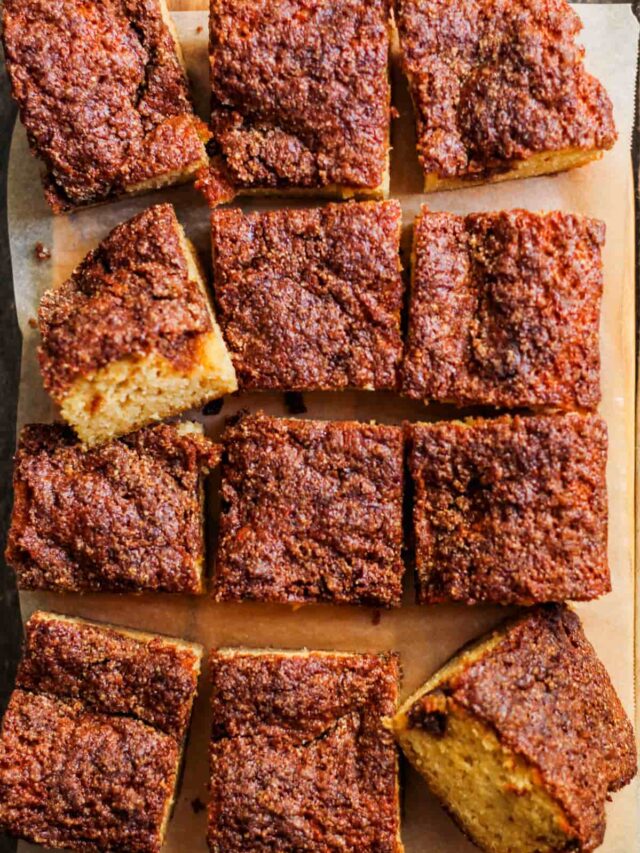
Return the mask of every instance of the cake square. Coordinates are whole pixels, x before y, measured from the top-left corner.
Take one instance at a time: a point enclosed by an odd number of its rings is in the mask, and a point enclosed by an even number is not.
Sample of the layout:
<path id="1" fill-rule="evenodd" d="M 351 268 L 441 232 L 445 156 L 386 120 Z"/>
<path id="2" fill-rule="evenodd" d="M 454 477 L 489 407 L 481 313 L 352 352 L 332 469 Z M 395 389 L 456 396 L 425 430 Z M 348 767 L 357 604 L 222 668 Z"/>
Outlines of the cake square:
<path id="1" fill-rule="evenodd" d="M 81 0 L 7 0 L 3 5 L 3 40 L 9 77 L 33 153 L 45 164 L 45 197 L 55 213 L 192 179 L 208 162 L 204 144 L 210 136 L 205 125 L 194 114 L 180 48 L 165 0 L 85 2 Z"/>
<path id="2" fill-rule="evenodd" d="M 213 723 L 210 753 L 211 770 L 208 841 L 212 853 L 233 853 L 306 850 L 382 851 L 400 853 L 397 758 L 392 739 L 382 724 L 382 718 L 395 712 L 399 669 L 396 655 L 369 655 L 323 652 L 224 649 L 212 654 L 213 699 Z"/>
<path id="3" fill-rule="evenodd" d="M 0 829 L 32 842 L 79 851 L 119 850 L 140 853 L 158 853 L 162 845 L 174 799 L 182 750 L 200 669 L 201 647 L 178 640 L 123 630 L 37 611 L 27 623 L 25 654 L 3 722 L 0 738 Z"/>
<path id="4" fill-rule="evenodd" d="M 557 212 L 538 214 L 518 210 L 473 214 L 463 217 L 447 213 L 431 213 L 424 206 L 415 224 L 408 334 L 403 365 L 402 390 L 409 397 L 466 405 L 485 405 L 510 408 L 596 409 L 600 399 L 599 321 L 603 282 L 601 253 L 606 230 L 599 220 Z"/>
<path id="5" fill-rule="evenodd" d="M 276 0 L 258 4 L 250 0 L 210 0 L 209 56 L 212 97 L 211 127 L 214 156 L 213 173 L 242 193 L 286 193 L 341 196 L 387 196 L 391 105 L 388 60 L 390 44 L 390 0 Z"/>
<path id="6" fill-rule="evenodd" d="M 400 427 L 344 422 L 328 422 L 274 418 L 261 413 L 242 417 L 228 426 L 224 435 L 221 496 L 222 502 L 213 592 L 217 600 L 253 599 L 283 603 L 321 601 L 389 606 L 401 603 L 403 565 L 402 553 L 403 435 Z"/>
<path id="7" fill-rule="evenodd" d="M 424 191 L 429 192 L 562 171 L 594 161 L 614 145 L 617 137 L 610 100 L 602 85 L 583 68 L 584 49 L 575 41 L 583 23 L 565 0 L 456 0 L 394 0 L 404 71 L 408 79 L 417 122 L 417 151 L 424 174 Z"/>
<path id="8" fill-rule="evenodd" d="M 171 205 L 163 204 L 151 207 L 115 228 L 94 250 L 89 253 L 66 282 L 43 295 L 39 310 L 40 345 L 39 357 L 45 388 L 59 406 L 63 417 L 86 445 L 93 445 L 202 404 L 237 389 L 234 370 L 215 319 L 198 259 L 182 228 Z"/>
<path id="9" fill-rule="evenodd" d="M 403 295 L 399 250 L 402 211 L 398 201 L 331 204 L 321 208 L 298 210 L 288 209 L 244 215 L 238 208 L 212 212 L 212 237 L 215 295 L 220 322 L 242 390 L 338 390 L 346 388 L 395 389 L 402 350 L 400 319 Z"/>
<path id="10" fill-rule="evenodd" d="M 65 425 L 29 425 L 22 430 L 14 468 L 14 505 L 5 558 L 16 571 L 20 588 L 60 591 L 163 592 L 202 593 L 204 589 L 204 474 L 219 462 L 220 448 L 203 436 L 200 424 L 158 425 L 92 449 L 83 449 Z"/>
<path id="11" fill-rule="evenodd" d="M 564 605 L 538 605 L 458 653 L 402 706 L 391 725 L 407 758 L 426 779 L 430 787 L 468 837 L 481 849 L 504 853 L 515 851 L 564 850 L 592 851 L 604 841 L 605 805 L 611 794 L 629 783 L 638 770 L 633 729 L 606 671 L 584 633 L 578 616 Z"/>
<path id="12" fill-rule="evenodd" d="M 413 525 L 419 603 L 459 601 L 471 604 L 481 601 L 507 604 L 570 600 L 590 600 L 610 591 L 611 584 L 607 556 L 607 499 L 606 482 L 607 436 L 605 423 L 598 415 L 567 414 L 408 425 L 410 471 L 414 488 Z"/>

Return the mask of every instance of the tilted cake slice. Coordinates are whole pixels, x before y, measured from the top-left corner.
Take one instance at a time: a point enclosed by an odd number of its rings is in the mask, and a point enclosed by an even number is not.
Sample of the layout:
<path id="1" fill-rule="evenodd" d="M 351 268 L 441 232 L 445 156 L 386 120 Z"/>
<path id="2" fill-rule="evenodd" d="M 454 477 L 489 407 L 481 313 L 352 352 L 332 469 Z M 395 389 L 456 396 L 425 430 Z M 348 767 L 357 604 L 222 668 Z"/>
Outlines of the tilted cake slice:
<path id="1" fill-rule="evenodd" d="M 14 835 L 46 846 L 93 853 L 117 850 L 127 853 L 160 853 L 176 793 L 181 759 L 196 689 L 202 651 L 199 646 L 179 640 L 37 611 L 26 624 L 26 648 L 0 732 L 0 828 Z"/>
<path id="2" fill-rule="evenodd" d="M 459 652 L 402 706 L 390 724 L 405 754 L 466 834 L 482 849 L 494 853 L 535 853 L 570 850 L 591 851 L 602 843 L 605 830 L 605 803 L 611 794 L 630 782 L 636 772 L 636 748 L 632 727 L 607 674 L 585 636 L 577 615 L 563 605 L 539 605 Z"/>
<path id="3" fill-rule="evenodd" d="M 204 123 L 194 115 L 181 50 L 165 0 L 141 0 L 137 3 L 114 0 L 87 3 L 82 0 L 8 0 L 3 5 L 3 37 L 8 74 L 33 153 L 43 161 L 46 169 L 44 180 L 46 198 L 55 213 L 192 179 L 208 162 L 204 144 L 210 136 Z"/>
<path id="4" fill-rule="evenodd" d="M 394 0 L 405 73 L 408 78 L 417 121 L 418 155 L 424 174 L 424 191 L 429 192 L 562 171 L 597 160 L 617 139 L 610 100 L 601 84 L 583 68 L 583 49 L 575 40 L 583 24 L 565 0 Z"/>
<path id="5" fill-rule="evenodd" d="M 171 204 L 155 205 L 115 228 L 78 266 L 68 281 L 43 295 L 39 310 L 40 343 L 39 358 L 45 387 L 60 407 L 61 413 L 85 444 L 92 445 L 129 432 L 151 422 L 178 413 L 235 390 L 237 386 L 233 368 L 213 312 L 195 251 L 185 236 Z"/>

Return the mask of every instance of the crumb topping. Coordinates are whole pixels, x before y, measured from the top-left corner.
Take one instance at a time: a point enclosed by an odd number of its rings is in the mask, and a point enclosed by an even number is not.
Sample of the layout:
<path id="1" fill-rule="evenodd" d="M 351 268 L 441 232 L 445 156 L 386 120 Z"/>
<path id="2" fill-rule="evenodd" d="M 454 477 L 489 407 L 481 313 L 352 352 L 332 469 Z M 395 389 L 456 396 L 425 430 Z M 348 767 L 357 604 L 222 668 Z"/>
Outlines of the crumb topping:
<path id="1" fill-rule="evenodd" d="M 617 137 L 609 98 L 601 84 L 583 69 L 583 49 L 576 41 L 582 21 L 564 0 L 422 0 L 394 0 L 405 69 L 416 110 L 419 158 L 426 174 L 435 173 L 441 177 L 489 174 L 507 168 L 510 161 L 524 160 L 537 153 L 570 149 L 611 149 Z"/>
<path id="2" fill-rule="evenodd" d="M 495 730 L 503 743 L 537 767 L 545 784 L 562 805 L 581 844 L 581 849 L 592 850 L 602 843 L 605 829 L 605 804 L 608 794 L 626 785 L 636 773 L 636 748 L 632 727 L 603 666 L 585 637 L 578 616 L 563 605 L 545 605 L 536 608 L 507 628 L 499 645 L 452 677 L 444 688 L 448 698 L 481 719 Z"/>
<path id="3" fill-rule="evenodd" d="M 185 736 L 197 683 L 199 664 L 195 651 L 159 636 L 147 640 L 127 635 L 108 627 L 62 619 L 42 618 L 36 612 L 26 624 L 25 654 L 19 668 L 16 681 L 17 686 L 33 693 L 45 693 L 65 701 L 80 700 L 89 709 L 102 713 L 132 716 L 172 736 L 179 742 Z"/>
<path id="4" fill-rule="evenodd" d="M 389 145 L 390 91 L 387 68 L 389 47 L 389 0 L 272 0 L 268 3 L 256 3 L 251 0 L 211 0 L 209 53 L 212 96 L 211 126 L 216 153 L 222 158 L 222 167 L 238 187 L 323 187 L 335 185 L 366 189 L 377 187 L 383 182 Z"/>
<path id="5" fill-rule="evenodd" d="M 274 211 L 247 215 L 236 209 L 213 211 L 212 233 L 217 314 L 237 372 L 240 387 L 246 390 L 297 390 L 357 388 L 393 389 L 396 385 L 396 374 L 402 352 L 400 325 L 402 286 L 398 254 L 401 219 L 400 204 L 396 202 L 334 204 L 315 209 Z"/>
<path id="6" fill-rule="evenodd" d="M 204 551 L 199 485 L 203 471 L 218 464 L 219 448 L 201 435 L 181 435 L 174 426 L 162 424 L 84 451 L 68 428 L 56 424 L 28 426 L 23 430 L 14 466 L 14 507 L 6 554 L 7 562 L 16 569 L 21 589 L 196 592 L 200 590 L 199 567 Z"/>
<path id="7" fill-rule="evenodd" d="M 321 849 L 370 850 L 398 853 L 398 812 L 395 750 L 390 734 L 382 727 L 381 718 L 394 712 L 397 692 L 398 666 L 397 657 L 367 655 L 323 656 L 312 654 L 283 657 L 276 654 L 225 656 L 213 653 L 213 740 L 211 745 L 212 797 L 209 814 L 209 845 L 214 852 L 240 853 L 246 850 Z"/>
<path id="8" fill-rule="evenodd" d="M 604 224 L 598 220 L 559 212 L 536 214 L 521 210 L 473 214 L 463 217 L 447 213 L 431 213 L 424 208 L 415 224 L 413 281 L 409 312 L 409 327 L 403 367 L 403 391 L 413 398 L 504 407 L 545 407 L 595 409 L 600 399 L 599 319 L 603 283 L 601 253 L 605 235 Z"/>
<path id="9" fill-rule="evenodd" d="M 3 11 L 5 55 L 12 87 L 31 146 L 46 165 L 45 192 L 50 205 L 58 212 L 118 195 L 135 185 L 171 172 L 180 172 L 206 159 L 202 141 L 209 135 L 204 124 L 194 116 L 185 74 L 178 55 L 178 48 L 162 14 L 159 0 L 103 0 L 99 3 L 86 3 L 81 0 L 6 0 Z"/>
<path id="10" fill-rule="evenodd" d="M 244 417 L 225 432 L 221 495 L 222 500 L 214 592 L 218 600 L 248 598 L 284 602 L 325 601 L 381 605 L 400 604 L 404 566 L 401 554 L 402 530 L 403 444 L 401 428 L 345 422 L 330 422 L 278 419 L 260 414 Z"/>
<path id="11" fill-rule="evenodd" d="M 115 228 L 82 262 L 62 286 L 46 292 L 40 302 L 39 323 L 42 342 L 38 352 L 45 386 L 55 399 L 61 399 L 77 379 L 121 359 L 142 357 L 154 350 L 171 361 L 178 370 L 188 370 L 192 364 L 200 335 L 212 331 L 212 324 L 206 298 L 198 282 L 190 278 L 176 215 L 170 203 L 153 206 Z"/>
<path id="12" fill-rule="evenodd" d="M 409 465 L 414 485 L 413 519 L 419 599 L 423 604 L 455 600 L 471 604 L 481 601 L 528 604 L 541 601 L 590 600 L 611 590 L 607 557 L 606 426 L 602 418 L 571 413 L 564 415 L 504 418 L 484 421 L 406 425 L 410 443 Z"/>

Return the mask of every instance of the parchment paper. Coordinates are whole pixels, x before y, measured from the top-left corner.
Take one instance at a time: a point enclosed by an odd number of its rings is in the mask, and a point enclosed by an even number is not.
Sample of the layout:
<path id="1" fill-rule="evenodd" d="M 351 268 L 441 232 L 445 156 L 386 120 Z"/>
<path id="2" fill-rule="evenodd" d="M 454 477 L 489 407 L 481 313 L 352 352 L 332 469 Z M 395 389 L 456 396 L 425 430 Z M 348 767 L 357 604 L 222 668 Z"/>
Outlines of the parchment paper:
<path id="1" fill-rule="evenodd" d="M 402 116 L 394 122 L 391 195 L 400 199 L 405 213 L 404 258 L 414 216 L 425 199 L 433 209 L 459 213 L 515 207 L 537 210 L 561 209 L 599 217 L 606 222 L 608 235 L 604 258 L 606 282 L 602 316 L 603 416 L 607 419 L 610 441 L 608 476 L 610 519 L 610 558 L 614 591 L 599 602 L 578 606 L 589 637 L 602 658 L 629 713 L 634 713 L 634 568 L 633 564 L 634 358 L 634 243 L 633 186 L 630 153 L 638 27 L 629 6 L 577 6 L 585 25 L 582 39 L 587 49 L 587 66 L 605 85 L 613 100 L 620 141 L 600 162 L 563 175 L 427 196 L 420 195 L 421 177 L 416 158 L 412 114 L 406 89 L 397 68 L 394 72 L 394 99 Z M 404 605 L 377 618 L 370 608 L 319 606 L 299 608 L 253 604 L 213 604 L 207 597 L 27 594 L 20 596 L 24 619 L 38 607 L 181 636 L 206 646 L 236 645 L 355 650 L 396 649 L 401 655 L 404 673 L 401 696 L 406 696 L 430 675 L 458 646 L 498 621 L 506 612 L 496 607 L 437 606 L 420 608 L 413 605 L 412 578 L 406 577 Z M 13 136 L 9 175 L 9 221 L 16 303 L 24 341 L 18 424 L 55 418 L 56 413 L 44 393 L 35 360 L 36 333 L 30 326 L 42 291 L 61 282 L 84 256 L 113 226 L 154 202 L 170 199 L 206 262 L 209 254 L 207 209 L 190 186 L 53 218 L 45 206 L 39 181 L 39 165 L 28 153 L 24 131 L 18 123 Z M 196 705 L 183 780 L 166 846 L 167 853 L 205 853 L 206 813 L 193 808 L 193 800 L 207 801 L 208 682 L 204 677 Z M 432 798 L 421 778 L 407 769 L 402 834 L 407 852 L 454 853 L 473 850 Z M 426 407 L 391 394 L 306 394 L 307 417 L 393 421 L 453 417 L 452 408 Z M 201 115 L 207 115 L 206 11 L 174 13 Z M 608 809 L 608 828 L 603 851 L 626 853 L 639 849 L 635 784 L 616 794 Z M 281 394 L 252 395 L 226 399 L 221 415 L 204 420 L 208 434 L 219 435 L 224 418 L 240 407 L 286 415 Z M 33 248 L 38 240 L 52 249 L 51 261 L 36 261 Z M 282 200 L 245 203 L 252 208 L 286 206 Z M 211 510 L 215 527 L 217 478 L 211 479 Z M 21 843 L 19 851 L 42 849 Z"/>

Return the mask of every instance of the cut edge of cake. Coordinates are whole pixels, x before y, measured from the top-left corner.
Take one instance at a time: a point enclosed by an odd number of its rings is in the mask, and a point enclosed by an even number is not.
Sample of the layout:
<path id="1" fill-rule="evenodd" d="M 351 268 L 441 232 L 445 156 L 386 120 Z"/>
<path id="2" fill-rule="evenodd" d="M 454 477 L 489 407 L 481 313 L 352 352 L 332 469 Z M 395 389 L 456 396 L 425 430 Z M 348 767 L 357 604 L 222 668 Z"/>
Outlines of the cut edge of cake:
<path id="1" fill-rule="evenodd" d="M 564 150 L 539 152 L 521 160 L 510 160 L 493 173 L 490 168 L 486 172 L 452 177 L 442 177 L 436 172 L 424 172 L 423 192 L 428 193 L 443 191 L 451 191 L 476 186 L 545 175 L 552 175 L 587 165 L 602 158 L 605 150 L 596 148 L 591 149 L 569 148 Z"/>
<path id="2" fill-rule="evenodd" d="M 394 735 L 406 759 L 424 779 L 445 810 L 465 835 L 487 853 L 502 853 L 512 849 L 527 853 L 567 849 L 577 838 L 561 805 L 544 787 L 539 770 L 525 758 L 501 742 L 493 729 L 438 689 L 458 673 L 477 662 L 497 648 L 506 637 L 510 628 L 526 617 L 526 613 L 506 620 L 491 631 L 465 645 L 447 661 L 422 685 L 403 702 L 393 718 L 385 718 L 384 724 Z M 431 700 L 434 720 L 443 719 L 442 729 L 435 722 L 433 731 L 410 725 L 410 713 L 416 702 L 430 693 L 435 693 Z M 501 811 L 505 817 L 504 824 L 514 835 L 496 840 L 496 817 Z M 478 815 L 478 797 L 489 815 L 485 822 Z M 518 833 L 537 817 L 538 822 L 528 835 Z M 548 846 L 539 847 L 542 837 Z M 462 776 L 463 782 L 456 786 Z"/>
<path id="3" fill-rule="evenodd" d="M 92 446 L 134 431 L 149 424 L 180 413 L 238 390 L 236 374 L 217 321 L 198 257 L 182 226 L 176 219 L 180 241 L 187 264 L 189 279 L 197 283 L 206 303 L 212 326 L 210 331 L 199 335 L 198 350 L 193 359 L 193 368 L 187 373 L 176 369 L 169 360 L 159 353 L 152 351 L 141 358 L 127 357 L 115 361 L 76 379 L 59 401 L 62 416 L 75 430 L 84 445 Z M 100 410 L 107 412 L 101 417 Z"/>

